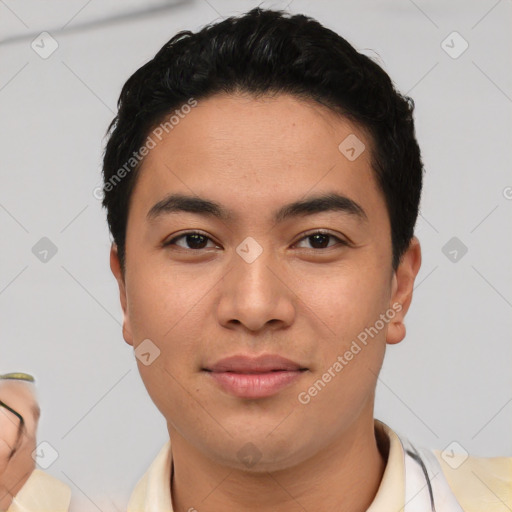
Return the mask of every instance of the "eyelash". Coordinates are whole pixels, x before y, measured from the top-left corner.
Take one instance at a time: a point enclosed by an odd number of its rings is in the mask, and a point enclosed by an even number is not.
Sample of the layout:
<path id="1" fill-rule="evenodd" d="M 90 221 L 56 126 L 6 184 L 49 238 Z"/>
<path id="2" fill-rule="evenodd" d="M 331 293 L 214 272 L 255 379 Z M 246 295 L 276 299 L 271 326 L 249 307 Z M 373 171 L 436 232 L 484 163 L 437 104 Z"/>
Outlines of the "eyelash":
<path id="1" fill-rule="evenodd" d="M 299 243 L 302 241 L 315 235 L 325 235 L 338 241 L 338 245 L 345 246 L 351 245 L 346 241 L 336 236 L 331 233 L 320 230 L 315 231 L 305 235 L 295 243 Z M 191 232 L 186 232 L 162 244 L 163 247 L 174 245 L 176 241 L 187 236 L 192 235 L 199 235 L 205 238 L 210 241 L 214 241 L 210 237 L 203 233 L 199 231 L 189 231 Z M 311 250 L 316 251 L 320 251 L 331 248 L 336 246 L 329 246 L 324 248 L 311 248 Z M 182 249 L 198 252 L 204 249 L 196 249 L 179 247 Z"/>

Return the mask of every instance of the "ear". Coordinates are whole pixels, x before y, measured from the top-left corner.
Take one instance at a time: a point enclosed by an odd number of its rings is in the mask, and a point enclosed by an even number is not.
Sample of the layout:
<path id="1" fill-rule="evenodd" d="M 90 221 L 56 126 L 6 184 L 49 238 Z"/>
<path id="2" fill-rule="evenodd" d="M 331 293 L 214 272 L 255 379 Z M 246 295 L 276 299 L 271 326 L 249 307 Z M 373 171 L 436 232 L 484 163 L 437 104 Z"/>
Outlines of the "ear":
<path id="1" fill-rule="evenodd" d="M 406 332 L 404 321 L 405 316 L 411 303 L 415 279 L 419 271 L 421 264 L 421 249 L 419 241 L 414 235 L 407 250 L 404 254 L 399 265 L 392 278 L 392 293 L 390 307 L 397 313 L 388 324 L 386 343 L 390 344 L 394 344 L 398 343 L 404 339 Z"/>
<path id="2" fill-rule="evenodd" d="M 127 311 L 127 299 L 125 282 L 125 278 L 122 274 L 117 245 L 112 242 L 110 253 L 110 268 L 117 281 L 119 288 L 121 305 L 123 313 L 123 338 L 129 345 L 133 346 L 133 337 L 131 332 L 130 321 Z"/>

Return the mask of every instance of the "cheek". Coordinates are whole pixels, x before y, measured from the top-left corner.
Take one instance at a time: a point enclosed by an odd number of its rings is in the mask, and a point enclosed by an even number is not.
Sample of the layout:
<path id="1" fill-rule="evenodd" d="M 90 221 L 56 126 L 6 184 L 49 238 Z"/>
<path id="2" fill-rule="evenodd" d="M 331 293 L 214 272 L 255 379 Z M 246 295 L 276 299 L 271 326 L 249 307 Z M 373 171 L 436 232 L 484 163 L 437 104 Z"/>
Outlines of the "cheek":
<path id="1" fill-rule="evenodd" d="M 299 391 L 298 400 L 305 409 L 308 419 L 320 414 L 326 423 L 342 428 L 356 418 L 373 397 L 379 372 L 384 359 L 386 345 L 385 340 L 386 328 L 375 331 L 369 329 L 375 325 L 375 320 L 367 324 L 364 319 L 368 316 L 359 314 L 359 319 L 346 317 L 346 324 L 338 323 L 338 336 L 321 340 L 318 351 L 321 355 L 319 363 Z"/>
<path id="2" fill-rule="evenodd" d="M 166 357 L 161 355 L 149 366 L 145 366 L 138 362 L 139 371 L 145 387 L 154 404 L 165 418 L 169 421 L 174 418 L 179 418 L 185 415 L 191 415 L 190 398 L 189 394 L 184 391 L 181 375 L 162 358 Z"/>
<path id="3" fill-rule="evenodd" d="M 366 328 L 374 324 L 380 314 L 385 312 L 388 307 L 390 292 L 390 286 L 382 272 L 377 272 L 373 269 L 352 268 L 347 265 L 342 268 L 330 270 L 329 275 L 322 275 L 304 274 L 302 279 L 296 281 L 299 288 L 298 295 L 305 306 L 304 316 L 312 318 L 316 318 L 327 336 L 334 341 L 339 349 Z"/>
<path id="4" fill-rule="evenodd" d="M 388 310 L 389 292 L 389 285 L 386 281 L 385 274 L 368 269 L 364 271 L 353 269 L 347 267 L 338 272 L 333 272 L 330 278 L 321 281 L 328 284 L 316 288 L 311 286 L 312 282 L 302 282 L 304 287 L 301 293 L 307 298 L 305 302 L 308 308 L 304 314 L 315 322 L 319 333 L 317 348 L 318 364 L 303 390 L 306 394 L 304 401 L 310 400 L 324 408 L 330 401 L 334 406 L 330 409 L 334 416 L 342 411 L 356 411 L 373 392 L 378 374 L 384 358 L 387 323 L 381 320 L 381 315 Z M 309 296 L 305 293 L 310 290 Z"/>
<path id="5" fill-rule="evenodd" d="M 148 393 L 162 413 L 168 413 L 170 408 L 178 410 L 186 405 L 180 402 L 187 396 L 182 387 L 189 389 L 191 366 L 197 358 L 198 344 L 204 334 L 204 321 L 208 317 L 201 299 L 205 293 L 203 288 L 190 284 L 193 280 L 173 272 L 161 270 L 153 266 L 144 270 L 139 266 L 137 275 L 132 277 L 127 289 L 128 301 L 128 312 L 135 350 L 140 345 L 139 351 L 143 350 L 143 341 L 158 356 L 148 365 L 137 359 L 138 369 Z"/>
<path id="6" fill-rule="evenodd" d="M 182 328 L 182 324 L 193 311 L 194 305 L 198 300 L 192 292 L 190 284 L 177 272 L 170 268 L 165 269 L 143 263 L 138 266 L 134 265 L 137 269 L 137 274 L 133 273 L 129 281 L 127 281 L 128 313 L 131 327 L 135 340 L 135 346 L 147 337 L 157 344 L 165 345 L 174 332 Z"/>
<path id="7" fill-rule="evenodd" d="M 344 369 L 336 371 L 335 360 L 321 372 L 313 377 L 301 391 L 299 407 L 303 408 L 302 419 L 304 425 L 311 422 L 315 423 L 321 418 L 320 424 L 315 425 L 315 429 L 327 436 L 345 429 L 359 417 L 363 410 L 369 410 L 373 401 L 378 373 L 380 367 L 382 363 L 384 353 L 381 345 L 374 345 L 363 349 L 351 360 L 340 365 Z"/>

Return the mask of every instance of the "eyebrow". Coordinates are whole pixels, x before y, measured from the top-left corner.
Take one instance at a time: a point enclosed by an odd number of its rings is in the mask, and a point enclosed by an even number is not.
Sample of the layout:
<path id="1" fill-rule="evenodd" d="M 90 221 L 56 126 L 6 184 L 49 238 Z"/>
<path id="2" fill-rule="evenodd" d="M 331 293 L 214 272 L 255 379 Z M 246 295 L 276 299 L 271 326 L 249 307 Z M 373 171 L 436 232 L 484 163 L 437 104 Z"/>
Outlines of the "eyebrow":
<path id="1" fill-rule="evenodd" d="M 363 208 L 353 200 L 337 193 L 327 193 L 299 200 L 281 207 L 273 214 L 273 221 L 279 223 L 294 217 L 304 216 L 333 211 L 344 213 L 354 217 L 361 221 L 369 221 Z M 234 213 L 226 209 L 220 204 L 214 201 L 194 196 L 179 194 L 169 194 L 151 207 L 146 216 L 148 221 L 150 222 L 170 213 L 185 212 L 214 217 L 224 221 L 230 221 L 235 217 Z"/>

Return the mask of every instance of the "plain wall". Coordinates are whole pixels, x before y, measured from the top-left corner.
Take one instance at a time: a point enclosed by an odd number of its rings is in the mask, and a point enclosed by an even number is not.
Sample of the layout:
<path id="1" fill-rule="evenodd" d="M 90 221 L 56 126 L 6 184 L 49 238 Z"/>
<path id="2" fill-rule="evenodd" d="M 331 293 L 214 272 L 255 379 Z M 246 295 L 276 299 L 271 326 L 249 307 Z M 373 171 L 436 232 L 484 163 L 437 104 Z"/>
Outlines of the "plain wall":
<path id="1" fill-rule="evenodd" d="M 79 24 L 138 7 L 135 2 L 98 2 L 18 2 L 0 3 L 0 79 L 1 159 L 0 218 L 2 238 L 0 256 L 0 373 L 23 370 L 36 376 L 42 414 L 37 441 L 51 443 L 59 458 L 46 470 L 72 486 L 74 506 L 84 510 L 124 510 L 133 487 L 168 437 L 165 422 L 148 396 L 137 371 L 133 351 L 121 338 L 122 315 L 117 286 L 109 268 L 110 239 L 103 210 L 92 191 L 101 184 L 100 166 L 106 128 L 114 116 L 119 92 L 126 79 L 180 29 L 198 30 L 202 25 L 259 5 L 252 1 L 200 0 L 180 3 L 159 13 L 81 28 Z M 341 2 L 293 0 L 288 9 L 292 12 L 308 14 L 349 40 L 359 50 L 375 58 L 389 74 L 399 89 L 415 99 L 416 130 L 426 169 L 424 189 L 416 233 L 423 247 L 423 261 L 406 324 L 408 337 L 399 344 L 388 348 L 377 391 L 375 416 L 420 445 L 442 449 L 454 440 L 475 456 L 512 456 L 512 278 L 511 263 L 512 203 L 511 146 L 512 76 L 509 57 L 512 2 L 379 1 Z M 45 60 L 31 48 L 32 39 L 43 30 L 49 31 L 60 46 Z M 440 44 L 455 30 L 470 44 L 459 58 L 449 57 Z M 31 251 L 42 237 L 50 238 L 58 252 L 44 264 Z M 455 263 L 446 256 L 442 248 L 455 236 L 467 247 L 467 253 Z M 289 2 L 261 2 L 262 6 L 284 8 Z"/>

